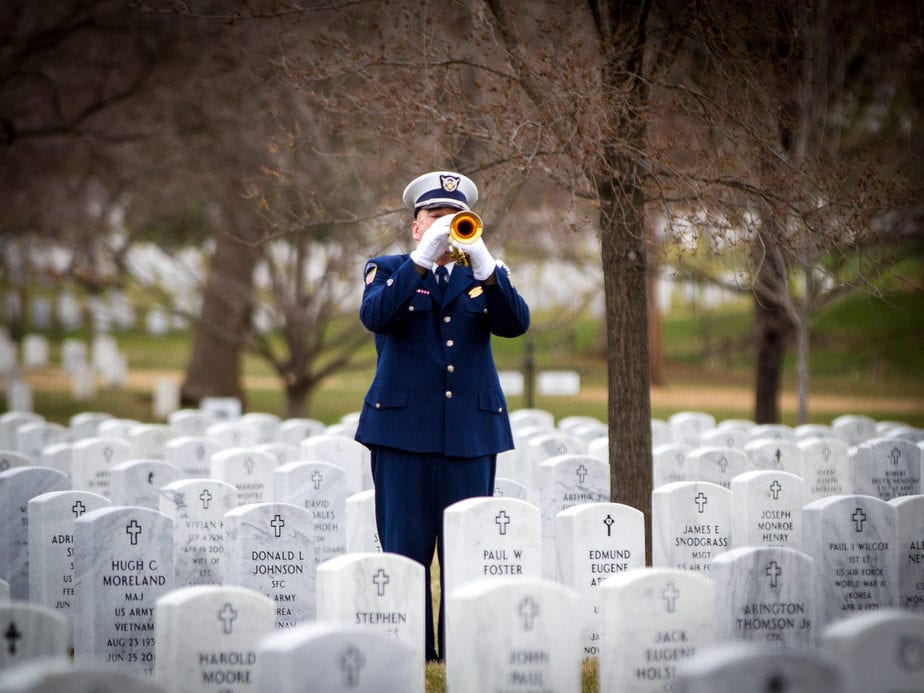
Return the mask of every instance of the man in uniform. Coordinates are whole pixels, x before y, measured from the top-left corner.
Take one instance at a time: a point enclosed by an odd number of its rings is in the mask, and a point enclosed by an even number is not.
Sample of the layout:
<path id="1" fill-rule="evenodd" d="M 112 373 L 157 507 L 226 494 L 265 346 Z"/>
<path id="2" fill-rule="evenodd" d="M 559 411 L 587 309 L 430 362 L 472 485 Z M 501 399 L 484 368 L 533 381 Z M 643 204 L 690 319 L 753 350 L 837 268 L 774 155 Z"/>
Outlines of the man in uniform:
<path id="1" fill-rule="evenodd" d="M 375 377 L 364 399 L 356 439 L 371 449 L 377 528 L 383 550 L 407 556 L 426 567 L 426 659 L 441 659 L 434 636 L 429 566 L 435 549 L 442 567 L 444 508 L 470 497 L 493 495 L 496 453 L 514 448 L 506 404 L 490 346 L 491 335 L 516 338 L 529 328 L 529 309 L 512 284 L 507 267 L 493 259 L 482 238 L 463 246 L 470 264 L 452 261 L 449 233 L 451 217 L 477 202 L 478 191 L 472 179 L 455 172 L 437 171 L 419 176 L 406 187 L 402 201 L 415 214 L 410 232 L 417 246 L 411 253 L 372 258 L 364 268 L 365 287 L 359 316 L 364 326 L 374 333 L 378 357 Z M 443 607 L 441 598 L 439 625 L 441 651 L 443 646 Z"/>

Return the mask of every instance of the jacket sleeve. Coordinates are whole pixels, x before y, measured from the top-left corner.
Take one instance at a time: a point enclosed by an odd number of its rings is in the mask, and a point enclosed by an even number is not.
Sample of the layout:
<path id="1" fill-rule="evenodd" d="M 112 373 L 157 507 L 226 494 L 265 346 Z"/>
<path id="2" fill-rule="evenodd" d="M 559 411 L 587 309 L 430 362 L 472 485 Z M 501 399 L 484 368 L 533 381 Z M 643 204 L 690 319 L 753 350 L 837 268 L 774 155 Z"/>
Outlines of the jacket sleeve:
<path id="1" fill-rule="evenodd" d="M 520 336 L 527 331 L 530 323 L 530 312 L 527 304 L 510 281 L 509 271 L 505 265 L 499 264 L 495 274 L 496 284 L 483 286 L 488 307 L 492 334 L 509 338 Z"/>
<path id="2" fill-rule="evenodd" d="M 389 256 L 373 259 L 366 263 L 364 274 L 366 284 L 364 290 L 360 310 L 360 320 L 367 329 L 375 333 L 385 333 L 393 329 L 407 314 L 407 307 L 416 290 L 421 287 L 423 281 L 416 269 L 416 265 L 406 256 Z"/>

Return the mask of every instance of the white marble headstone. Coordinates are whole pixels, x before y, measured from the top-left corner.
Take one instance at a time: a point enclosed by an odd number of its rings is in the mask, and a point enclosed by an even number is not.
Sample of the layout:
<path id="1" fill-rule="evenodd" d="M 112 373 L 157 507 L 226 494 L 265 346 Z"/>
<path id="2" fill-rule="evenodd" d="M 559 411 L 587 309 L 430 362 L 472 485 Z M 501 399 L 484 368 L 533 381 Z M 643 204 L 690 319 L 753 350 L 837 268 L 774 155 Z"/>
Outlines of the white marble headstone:
<path id="1" fill-rule="evenodd" d="M 924 613 L 924 495 L 914 495 L 894 499 L 888 502 L 896 509 L 899 597 L 898 606 L 909 611 Z"/>
<path id="2" fill-rule="evenodd" d="M 446 683 L 449 690 L 465 693 L 515 690 L 532 691 L 579 691 L 583 653 L 578 593 L 556 582 L 525 577 L 475 581 L 450 594 L 447 610 L 453 632 L 446 655 Z"/>
<path id="3" fill-rule="evenodd" d="M 557 561 L 562 583 L 576 590 L 582 597 L 581 609 L 586 613 L 582 639 L 585 656 L 597 656 L 600 649 L 600 631 L 602 622 L 599 586 L 609 577 L 645 566 L 645 526 L 643 512 L 626 505 L 606 502 L 581 504 L 557 513 Z"/>
<path id="4" fill-rule="evenodd" d="M 731 491 L 715 484 L 704 482 L 675 482 L 656 488 L 652 494 L 652 566 L 662 568 L 676 568 L 708 573 L 711 569 L 711 562 L 713 558 L 731 547 Z"/>
<path id="5" fill-rule="evenodd" d="M 17 445 L 16 432 L 19 426 L 26 423 L 39 422 L 44 421 L 44 417 L 37 413 L 31 411 L 19 410 L 10 410 L 0 415 L 0 450 L 17 451 Z"/>
<path id="6" fill-rule="evenodd" d="M 210 460 L 212 456 L 222 450 L 216 442 L 202 435 L 180 435 L 166 442 L 163 460 L 176 466 L 184 478 L 198 478 L 210 476 L 211 472 Z"/>
<path id="7" fill-rule="evenodd" d="M 311 436 L 323 434 L 326 428 L 325 424 L 319 420 L 307 418 L 292 418 L 281 421 L 277 433 L 277 441 L 291 445 L 300 446 L 303 441 Z"/>
<path id="8" fill-rule="evenodd" d="M 243 505 L 226 513 L 223 520 L 225 568 L 224 581 L 225 585 L 238 585 L 255 590 L 276 602 L 276 628 L 289 628 L 313 619 L 315 615 L 316 568 L 314 559 L 315 549 L 313 542 L 313 518 L 308 510 L 284 503 L 259 503 Z"/>
<path id="9" fill-rule="evenodd" d="M 74 664 L 64 657 L 51 658 L 45 657 L 19 666 L 14 669 L 0 673 L 0 690 L 4 693 L 168 693 L 165 688 L 148 679 L 144 679 L 102 664 L 96 665 Z"/>
<path id="10" fill-rule="evenodd" d="M 129 431 L 128 435 L 132 448 L 132 457 L 138 459 L 164 459 L 166 443 L 176 434 L 167 424 L 152 424 L 148 423 L 133 427 Z"/>
<path id="11" fill-rule="evenodd" d="M 0 473 L 7 471 L 13 468 L 20 467 L 33 466 L 34 462 L 30 456 L 15 450 L 2 449 L 0 452 Z"/>
<path id="12" fill-rule="evenodd" d="M 69 432 L 67 428 L 59 424 L 45 421 L 39 421 L 20 424 L 16 430 L 17 450 L 31 458 L 33 465 L 40 462 L 42 450 L 49 445 L 61 442 L 66 442 Z"/>
<path id="13" fill-rule="evenodd" d="M 802 508 L 804 504 L 804 482 L 801 477 L 782 471 L 754 471 L 736 476 L 731 483 L 731 531 L 732 547 L 755 546 L 783 546 L 799 550 L 802 545 Z"/>
<path id="14" fill-rule="evenodd" d="M 114 465 L 111 471 L 110 499 L 114 505 L 137 506 L 158 509 L 160 492 L 161 487 L 181 478 L 181 471 L 174 465 L 158 459 L 136 459 Z"/>
<path id="15" fill-rule="evenodd" d="M 657 691 L 672 690 L 678 664 L 697 655 L 702 648 L 710 646 L 715 640 L 713 601 L 714 588 L 711 580 L 689 571 L 657 568 L 642 568 L 608 578 L 600 588 L 603 621 L 598 675 L 600 691 Z"/>
<path id="16" fill-rule="evenodd" d="M 740 449 L 728 447 L 711 447 L 699 446 L 690 451 L 687 457 L 687 462 L 693 469 L 691 480 L 711 482 L 729 490 L 732 478 L 752 469 L 747 453 Z"/>
<path id="17" fill-rule="evenodd" d="M 13 668 L 25 662 L 45 657 L 59 657 L 66 660 L 68 654 L 69 632 L 70 625 L 68 619 L 59 612 L 44 606 L 23 601 L 0 604 L 0 671 Z"/>
<path id="18" fill-rule="evenodd" d="M 903 496 L 916 495 L 921 493 L 922 458 L 924 453 L 913 441 L 885 438 L 872 438 L 857 445 L 856 453 L 852 459 L 855 477 L 855 493 L 877 497 L 886 501 Z"/>
<path id="19" fill-rule="evenodd" d="M 77 440 L 72 447 L 71 478 L 72 487 L 76 490 L 83 490 L 110 497 L 112 468 L 117 464 L 132 459 L 132 448 L 128 442 L 115 438 L 91 437 Z"/>
<path id="20" fill-rule="evenodd" d="M 528 497 L 528 490 L 524 485 L 512 479 L 495 476 L 493 496 L 498 497 L 514 498 L 526 501 Z"/>
<path id="21" fill-rule="evenodd" d="M 841 440 L 829 439 L 811 439 L 798 442 L 803 454 L 803 477 L 805 481 L 805 499 L 806 503 L 830 496 L 851 494 L 855 485 L 853 467 L 850 463 L 847 444 Z"/>
<path id="22" fill-rule="evenodd" d="M 204 437 L 206 431 L 210 425 L 218 422 L 217 418 L 209 412 L 201 409 L 180 409 L 167 415 L 167 420 L 168 424 L 177 436 L 183 436 Z"/>
<path id="23" fill-rule="evenodd" d="M 252 427 L 256 432 L 258 444 L 274 442 L 280 423 L 280 418 L 273 414 L 265 412 L 249 412 L 244 414 L 239 418 L 239 422 L 245 426 Z"/>
<path id="24" fill-rule="evenodd" d="M 371 458 L 370 451 L 362 444 L 347 436 L 330 434 L 319 434 L 306 439 L 300 443 L 301 460 L 314 460 L 327 462 L 342 467 L 346 472 L 350 485 L 356 488 L 356 492 L 373 489 L 373 483 L 371 473 Z"/>
<path id="25" fill-rule="evenodd" d="M 158 510 L 174 522 L 175 569 L 175 583 L 177 587 L 196 585 L 221 584 L 224 573 L 223 516 L 238 505 L 236 488 L 221 481 L 201 478 L 174 481 L 160 488 Z"/>
<path id="26" fill-rule="evenodd" d="M 98 426 L 103 421 L 109 419 L 114 418 L 112 414 L 105 412 L 88 412 L 81 412 L 70 417 L 68 423 L 72 439 L 75 442 L 86 438 L 97 437 Z"/>
<path id="27" fill-rule="evenodd" d="M 896 606 L 898 602 L 898 553 L 895 508 L 885 501 L 868 496 L 833 496 L 809 503 L 803 509 L 803 550 L 815 559 L 815 586 L 820 628 L 862 612 Z"/>
<path id="28" fill-rule="evenodd" d="M 684 444 L 668 443 L 653 447 L 652 455 L 653 489 L 669 483 L 694 480 L 694 471 L 688 461 L 689 453 L 695 448 Z"/>
<path id="29" fill-rule="evenodd" d="M 414 669 L 420 673 L 418 683 L 412 690 L 423 693 L 425 660 L 424 643 L 425 628 L 424 587 L 424 567 L 417 562 L 400 555 L 388 553 L 362 553 L 335 557 L 317 567 L 317 620 L 347 625 L 360 625 L 380 634 L 407 643 L 414 651 Z"/>
<path id="30" fill-rule="evenodd" d="M 244 424 L 238 419 L 223 420 L 219 418 L 218 422 L 213 424 L 206 429 L 205 436 L 211 439 L 223 449 L 252 447 L 260 443 L 259 435 L 255 427 Z"/>
<path id="31" fill-rule="evenodd" d="M 75 661 L 82 664 L 107 664 L 144 677 L 154 670 L 155 635 L 155 606 L 156 600 L 174 588 L 174 565 L 173 522 L 157 511 L 144 508 L 108 507 L 86 513 L 74 521 L 75 563 L 75 597 L 73 602 L 74 646 Z"/>
<path id="32" fill-rule="evenodd" d="M 156 601 L 156 630 L 155 678 L 170 691 L 256 691 L 255 670 L 257 662 L 257 648 L 262 638 L 274 633 L 275 607 L 271 600 L 252 590 L 234 586 L 200 585 L 175 589 Z"/>
<path id="33" fill-rule="evenodd" d="M 875 420 L 871 417 L 864 415 L 849 414 L 836 417 L 831 423 L 832 428 L 845 440 L 848 446 L 855 446 L 864 441 L 876 436 L 876 429 Z"/>
<path id="34" fill-rule="evenodd" d="M 375 490 L 367 490 L 351 495 L 346 499 L 345 508 L 345 524 L 346 536 L 345 545 L 347 553 L 377 553 L 383 551 L 378 534 L 375 511 Z"/>
<path id="35" fill-rule="evenodd" d="M 751 462 L 752 469 L 759 470 L 784 471 L 801 476 L 804 474 L 803 463 L 804 453 L 796 442 L 788 440 L 779 440 L 764 438 L 759 438 L 746 444 L 744 448 Z"/>
<path id="36" fill-rule="evenodd" d="M 251 448 L 231 448 L 222 450 L 213 455 L 210 463 L 211 477 L 233 485 L 238 489 L 240 505 L 267 502 L 272 499 L 273 473 L 278 466 L 276 458 L 266 452 Z"/>
<path id="37" fill-rule="evenodd" d="M 704 432 L 716 428 L 716 422 L 715 417 L 705 412 L 683 411 L 674 414 L 669 417 L 668 422 L 671 427 L 673 440 L 676 444 L 683 444 L 696 448 L 700 443 L 700 437 Z"/>

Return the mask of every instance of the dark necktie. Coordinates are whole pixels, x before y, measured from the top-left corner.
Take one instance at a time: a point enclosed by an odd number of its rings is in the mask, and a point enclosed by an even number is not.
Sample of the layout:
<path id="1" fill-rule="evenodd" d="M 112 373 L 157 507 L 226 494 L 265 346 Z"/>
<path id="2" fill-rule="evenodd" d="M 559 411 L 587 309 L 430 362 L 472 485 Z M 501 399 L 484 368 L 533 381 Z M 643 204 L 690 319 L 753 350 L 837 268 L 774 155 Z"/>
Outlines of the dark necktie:
<path id="1" fill-rule="evenodd" d="M 439 266 L 435 269 L 435 273 L 438 287 L 439 287 L 441 294 L 444 293 L 445 289 L 448 284 L 448 272 L 446 266 Z"/>

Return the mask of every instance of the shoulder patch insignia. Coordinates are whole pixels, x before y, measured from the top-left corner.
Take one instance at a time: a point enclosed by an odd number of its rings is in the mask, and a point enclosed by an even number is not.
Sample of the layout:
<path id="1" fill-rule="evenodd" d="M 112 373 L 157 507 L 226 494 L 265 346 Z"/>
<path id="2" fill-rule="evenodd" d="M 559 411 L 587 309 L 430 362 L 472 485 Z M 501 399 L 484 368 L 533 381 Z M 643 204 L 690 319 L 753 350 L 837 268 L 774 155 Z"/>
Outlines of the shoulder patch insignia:
<path id="1" fill-rule="evenodd" d="M 368 285 L 372 283 L 376 275 L 378 267 L 373 263 L 369 263 L 365 269 L 365 284 Z"/>

